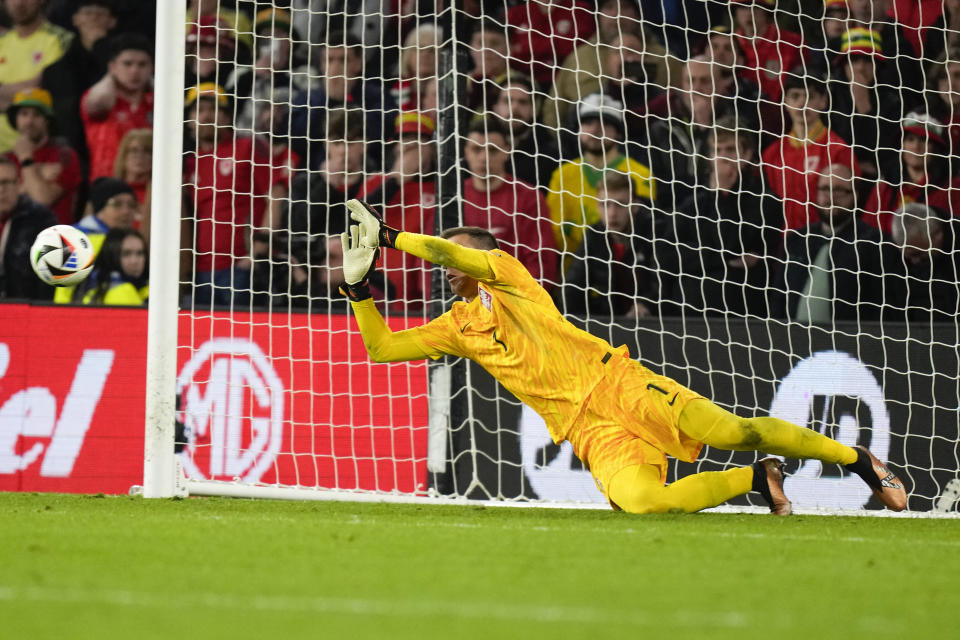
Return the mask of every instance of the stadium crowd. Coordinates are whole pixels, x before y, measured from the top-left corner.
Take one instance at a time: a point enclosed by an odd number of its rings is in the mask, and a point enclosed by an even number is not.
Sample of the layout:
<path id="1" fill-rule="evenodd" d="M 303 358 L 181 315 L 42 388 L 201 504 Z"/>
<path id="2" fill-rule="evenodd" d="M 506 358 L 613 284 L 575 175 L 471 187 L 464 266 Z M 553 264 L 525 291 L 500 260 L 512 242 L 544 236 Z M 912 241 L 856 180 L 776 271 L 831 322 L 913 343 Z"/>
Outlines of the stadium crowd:
<path id="1" fill-rule="evenodd" d="M 960 172 L 952 152 L 960 140 L 960 0 L 550 0 L 458 3 L 456 82 L 458 159 L 438 157 L 441 54 L 450 37 L 437 16 L 447 4 L 405 0 L 188 0 L 181 278 L 184 304 L 324 310 L 343 308 L 340 233 L 346 229 L 345 201 L 358 197 L 381 209 L 388 224 L 407 231 L 434 233 L 439 173 L 456 166 L 461 224 L 486 227 L 549 289 L 562 310 L 575 315 L 640 317 L 730 313 L 816 324 L 844 320 L 956 321 L 960 259 L 955 220 L 960 214 Z M 0 46 L 0 213 L 0 296 L 52 299 L 55 292 L 34 282 L 25 254 L 37 230 L 55 222 L 80 225 L 103 250 L 87 287 L 57 291 L 57 301 L 142 303 L 147 294 L 144 255 L 149 238 L 155 2 L 122 3 L 115 0 L 2 0 Z M 420 310 L 431 297 L 430 271 L 414 257 L 382 255 L 374 295 L 391 311 Z M 140 297 L 104 295 L 118 286 Z"/>

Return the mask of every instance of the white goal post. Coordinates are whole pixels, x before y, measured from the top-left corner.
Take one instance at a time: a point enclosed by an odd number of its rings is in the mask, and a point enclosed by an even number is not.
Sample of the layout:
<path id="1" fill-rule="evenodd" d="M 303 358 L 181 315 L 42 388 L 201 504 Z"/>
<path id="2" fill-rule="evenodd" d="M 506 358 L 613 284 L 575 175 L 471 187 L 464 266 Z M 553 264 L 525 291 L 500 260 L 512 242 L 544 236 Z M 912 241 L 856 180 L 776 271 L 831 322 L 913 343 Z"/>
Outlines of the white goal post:
<path id="1" fill-rule="evenodd" d="M 465 359 L 372 365 L 337 285 L 344 200 L 358 196 L 383 207 L 393 225 L 430 234 L 461 225 L 486 226 L 539 279 L 571 321 L 739 415 L 776 415 L 852 445 L 866 444 L 907 482 L 911 513 L 954 516 L 960 507 L 960 359 L 957 355 L 960 257 L 960 172 L 952 146 L 960 135 L 960 35 L 923 16 L 853 15 L 845 3 L 750 0 L 711 3 L 682 16 L 641 14 L 651 4 L 632 0 L 546 3 L 455 1 L 416 15 L 416 3 L 220 0 L 216 15 L 187 15 L 182 2 L 158 3 L 144 477 L 143 496 L 204 495 L 451 503 L 478 500 L 520 505 L 604 507 L 603 494 L 567 444 L 553 445 L 541 418 Z M 385 251 L 373 286 L 375 299 L 393 331 L 421 325 L 448 309 L 454 299 L 438 268 Z M 801 512 L 875 513 L 879 507 L 861 480 L 836 466 L 790 460 L 785 488 Z M 669 479 L 754 462 L 756 455 L 706 449 L 695 463 L 671 463 Z M 173 453 L 176 422 L 186 426 L 182 453 Z M 734 508 L 751 509 L 762 503 L 749 495 L 733 501 Z"/>
<path id="2" fill-rule="evenodd" d="M 178 334 L 177 320 L 179 281 L 180 209 L 177 205 L 182 199 L 182 150 L 183 114 L 184 54 L 186 11 L 183 3 L 157 4 L 157 33 L 154 122 L 156 140 L 174 141 L 167 144 L 155 144 L 153 148 L 153 170 L 152 211 L 165 212 L 151 222 L 151 290 L 148 313 L 144 472 L 143 495 L 148 498 L 172 497 L 179 492 L 179 467 L 170 444 L 174 440 L 176 360 Z"/>

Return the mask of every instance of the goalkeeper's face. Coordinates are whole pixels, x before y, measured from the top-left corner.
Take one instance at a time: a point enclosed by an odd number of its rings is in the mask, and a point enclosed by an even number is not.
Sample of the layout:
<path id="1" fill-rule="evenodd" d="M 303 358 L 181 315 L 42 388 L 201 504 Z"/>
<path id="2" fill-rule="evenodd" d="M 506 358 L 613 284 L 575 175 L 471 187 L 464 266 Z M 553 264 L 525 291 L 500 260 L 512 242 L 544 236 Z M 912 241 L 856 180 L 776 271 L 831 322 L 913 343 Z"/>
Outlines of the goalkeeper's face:
<path id="1" fill-rule="evenodd" d="M 478 294 L 478 281 L 470 277 L 457 269 L 447 266 L 445 274 L 449 285 L 454 294 L 469 301 L 473 300 Z M 449 240 L 454 243 L 468 248 L 479 248 L 474 242 L 472 237 L 466 234 L 460 234 L 449 237 Z"/>

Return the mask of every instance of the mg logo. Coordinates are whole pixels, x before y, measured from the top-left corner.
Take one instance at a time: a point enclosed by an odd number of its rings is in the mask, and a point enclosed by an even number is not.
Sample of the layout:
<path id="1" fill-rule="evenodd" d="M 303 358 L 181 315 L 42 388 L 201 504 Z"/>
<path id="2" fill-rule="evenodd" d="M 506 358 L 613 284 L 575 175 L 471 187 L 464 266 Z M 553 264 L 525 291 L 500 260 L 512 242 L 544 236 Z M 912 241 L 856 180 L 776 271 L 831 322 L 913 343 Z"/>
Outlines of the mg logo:
<path id="1" fill-rule="evenodd" d="M 177 392 L 183 398 L 183 417 L 189 442 L 181 455 L 185 473 L 193 479 L 239 479 L 246 482 L 258 482 L 274 461 L 282 444 L 284 389 L 281 380 L 259 346 L 248 340 L 235 338 L 212 339 L 202 345 L 182 369 L 177 381 Z"/>

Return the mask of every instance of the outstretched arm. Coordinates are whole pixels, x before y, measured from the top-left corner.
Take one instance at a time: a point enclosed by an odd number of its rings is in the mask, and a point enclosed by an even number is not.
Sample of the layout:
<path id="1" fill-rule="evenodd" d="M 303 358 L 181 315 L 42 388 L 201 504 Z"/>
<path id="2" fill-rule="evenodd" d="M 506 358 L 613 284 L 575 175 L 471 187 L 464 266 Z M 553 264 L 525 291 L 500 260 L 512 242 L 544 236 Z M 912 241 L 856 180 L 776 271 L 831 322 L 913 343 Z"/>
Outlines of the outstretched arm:
<path id="1" fill-rule="evenodd" d="M 411 331 L 392 332 L 375 306 L 369 291 L 368 281 L 379 250 L 361 245 L 360 228 L 356 225 L 351 225 L 349 233 L 342 234 L 341 239 L 343 250 L 343 268 L 346 285 L 344 293 L 349 297 L 366 349 L 371 359 L 377 362 L 388 362 L 424 359 L 429 355 L 414 340 Z"/>
<path id="2" fill-rule="evenodd" d="M 489 264 L 489 258 L 486 251 L 465 247 L 445 239 L 438 237 L 406 232 L 401 232 L 397 237 L 395 248 L 406 252 L 438 265 L 454 268 L 473 278 L 482 281 L 494 279 L 494 273 Z"/>
<path id="3" fill-rule="evenodd" d="M 360 224 L 361 243 L 369 247 L 387 247 L 402 250 L 434 264 L 454 268 L 475 279 L 483 281 L 494 279 L 494 273 L 489 264 L 489 257 L 485 251 L 464 247 L 443 238 L 401 231 L 386 225 L 378 213 L 358 200 L 354 199 L 347 202 L 351 218 Z"/>
<path id="4" fill-rule="evenodd" d="M 425 353 L 413 338 L 409 330 L 394 332 L 387 326 L 382 316 L 376 308 L 372 298 L 358 301 L 351 301 L 351 306 L 353 310 L 367 351 L 371 359 L 376 362 L 391 362 L 417 360 L 428 358 L 430 354 Z"/>

